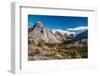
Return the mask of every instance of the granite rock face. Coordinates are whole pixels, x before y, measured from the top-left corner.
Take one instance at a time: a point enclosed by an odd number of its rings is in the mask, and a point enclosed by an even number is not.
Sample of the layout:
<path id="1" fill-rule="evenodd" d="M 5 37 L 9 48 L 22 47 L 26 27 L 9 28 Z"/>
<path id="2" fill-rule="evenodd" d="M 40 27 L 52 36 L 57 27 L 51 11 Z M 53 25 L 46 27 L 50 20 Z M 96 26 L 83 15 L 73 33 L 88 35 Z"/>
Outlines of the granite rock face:
<path id="1" fill-rule="evenodd" d="M 55 36 L 52 32 L 47 29 L 41 21 L 37 21 L 37 23 L 33 26 L 31 31 L 29 33 L 29 38 L 31 38 L 37 41 L 41 41 L 42 40 L 47 43 L 61 43 L 61 42 L 58 38 L 57 40 L 57 36 Z"/>

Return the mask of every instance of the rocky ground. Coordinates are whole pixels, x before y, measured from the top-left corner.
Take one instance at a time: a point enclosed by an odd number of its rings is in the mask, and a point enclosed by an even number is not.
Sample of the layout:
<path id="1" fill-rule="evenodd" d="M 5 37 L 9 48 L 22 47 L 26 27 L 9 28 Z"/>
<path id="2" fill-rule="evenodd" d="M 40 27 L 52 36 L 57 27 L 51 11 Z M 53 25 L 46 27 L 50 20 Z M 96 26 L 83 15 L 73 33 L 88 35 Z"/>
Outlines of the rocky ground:
<path id="1" fill-rule="evenodd" d="M 88 57 L 87 53 L 88 55 L 87 46 L 80 44 L 81 45 L 76 44 L 78 45 L 72 44 L 56 44 L 44 43 L 43 41 L 39 42 L 37 42 L 31 41 L 30 43 L 29 41 L 28 50 L 28 59 L 29 61 L 36 60 L 46 60 L 61 59 L 74 59 L 87 58 Z"/>

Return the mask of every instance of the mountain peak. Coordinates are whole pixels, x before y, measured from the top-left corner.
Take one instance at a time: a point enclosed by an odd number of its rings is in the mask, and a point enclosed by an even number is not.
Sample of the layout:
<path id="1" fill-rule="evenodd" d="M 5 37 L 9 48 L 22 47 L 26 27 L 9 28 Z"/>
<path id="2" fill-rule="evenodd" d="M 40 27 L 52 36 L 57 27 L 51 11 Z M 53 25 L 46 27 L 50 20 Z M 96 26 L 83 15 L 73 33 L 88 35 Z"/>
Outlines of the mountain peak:
<path id="1" fill-rule="evenodd" d="M 39 27 L 43 27 L 44 25 L 42 21 L 37 21 L 35 25 L 35 26 Z"/>
<path id="2" fill-rule="evenodd" d="M 42 21 L 37 21 L 37 24 L 43 24 Z"/>
<path id="3" fill-rule="evenodd" d="M 58 39 L 57 38 L 54 34 L 49 31 L 42 22 L 43 21 L 37 21 L 33 27 L 31 31 L 30 33 L 29 31 L 29 37 L 34 39 L 36 41 L 41 41 L 41 40 L 46 42 L 49 43 L 60 43 L 60 40 Z"/>

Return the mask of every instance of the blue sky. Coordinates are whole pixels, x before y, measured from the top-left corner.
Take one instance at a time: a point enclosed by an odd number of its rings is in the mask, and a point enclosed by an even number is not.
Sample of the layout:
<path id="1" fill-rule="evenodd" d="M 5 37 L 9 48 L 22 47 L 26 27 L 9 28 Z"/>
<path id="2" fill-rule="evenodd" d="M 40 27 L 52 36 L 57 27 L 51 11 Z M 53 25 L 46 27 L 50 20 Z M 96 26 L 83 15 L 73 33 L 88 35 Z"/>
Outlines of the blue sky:
<path id="1" fill-rule="evenodd" d="M 45 26 L 46 27 L 51 30 L 54 29 L 58 29 L 65 30 L 66 29 L 70 31 L 77 31 L 77 29 L 83 30 L 81 29 L 86 29 L 86 28 L 88 25 L 88 17 L 75 17 L 71 16 L 73 17 L 69 16 L 53 16 L 39 15 L 28 15 L 28 27 L 32 27 L 37 21 L 42 21 Z"/>

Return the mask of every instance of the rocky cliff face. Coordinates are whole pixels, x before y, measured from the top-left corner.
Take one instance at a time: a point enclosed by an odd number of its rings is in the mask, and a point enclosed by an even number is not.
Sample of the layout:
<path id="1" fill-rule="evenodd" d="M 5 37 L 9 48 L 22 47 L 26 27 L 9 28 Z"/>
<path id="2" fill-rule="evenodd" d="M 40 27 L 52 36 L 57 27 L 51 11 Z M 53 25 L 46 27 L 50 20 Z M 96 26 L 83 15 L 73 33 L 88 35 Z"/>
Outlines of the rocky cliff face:
<path id="1" fill-rule="evenodd" d="M 59 36 L 54 34 L 46 28 L 42 22 L 40 21 L 38 21 L 33 27 L 31 30 L 30 32 L 29 30 L 29 38 L 33 38 L 34 40 L 38 41 L 42 40 L 47 43 L 61 43 L 61 40 Z"/>

